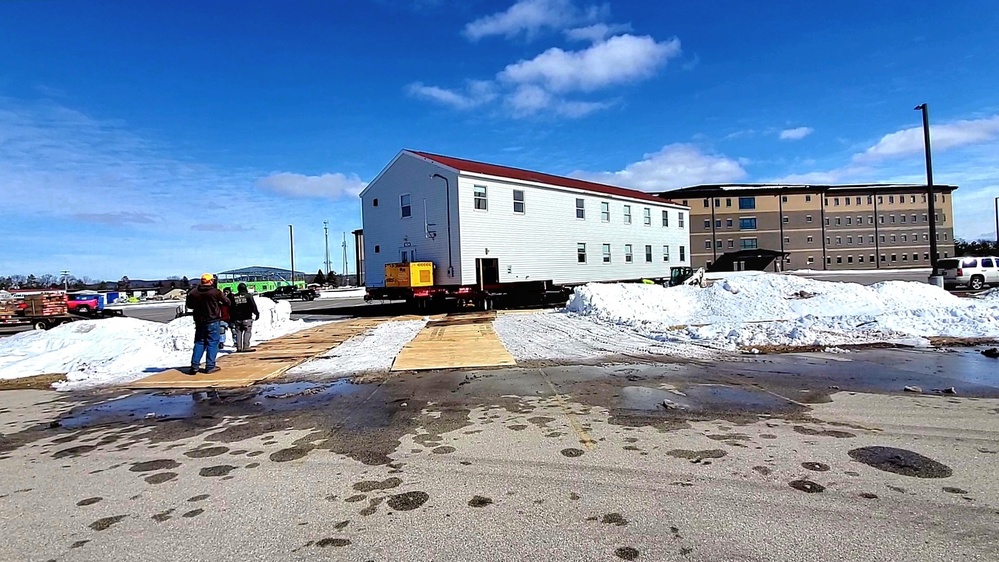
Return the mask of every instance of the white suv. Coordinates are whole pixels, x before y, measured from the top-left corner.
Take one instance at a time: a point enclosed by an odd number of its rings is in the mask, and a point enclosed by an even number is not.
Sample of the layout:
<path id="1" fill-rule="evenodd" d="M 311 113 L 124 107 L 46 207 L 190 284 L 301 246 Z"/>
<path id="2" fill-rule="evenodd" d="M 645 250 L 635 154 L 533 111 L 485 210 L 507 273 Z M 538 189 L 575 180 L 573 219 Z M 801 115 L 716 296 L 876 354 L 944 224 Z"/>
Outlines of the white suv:
<path id="1" fill-rule="evenodd" d="M 965 285 L 974 290 L 980 290 L 987 284 L 994 286 L 999 284 L 999 257 L 963 257 L 938 260 L 937 265 L 937 273 L 943 275 L 945 288 L 952 288 L 959 285 Z"/>

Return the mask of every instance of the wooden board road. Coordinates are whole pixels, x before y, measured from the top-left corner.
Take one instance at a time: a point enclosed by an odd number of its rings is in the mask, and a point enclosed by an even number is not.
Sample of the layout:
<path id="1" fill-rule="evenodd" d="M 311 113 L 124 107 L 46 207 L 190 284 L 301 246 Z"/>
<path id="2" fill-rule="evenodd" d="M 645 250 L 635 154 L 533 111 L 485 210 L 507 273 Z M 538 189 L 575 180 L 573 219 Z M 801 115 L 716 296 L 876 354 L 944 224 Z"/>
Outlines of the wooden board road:
<path id="1" fill-rule="evenodd" d="M 516 365 L 516 361 L 507 350 L 492 327 L 492 322 L 496 316 L 495 312 L 450 315 L 443 319 L 430 321 L 398 355 L 393 364 L 391 371 L 403 371 Z"/>

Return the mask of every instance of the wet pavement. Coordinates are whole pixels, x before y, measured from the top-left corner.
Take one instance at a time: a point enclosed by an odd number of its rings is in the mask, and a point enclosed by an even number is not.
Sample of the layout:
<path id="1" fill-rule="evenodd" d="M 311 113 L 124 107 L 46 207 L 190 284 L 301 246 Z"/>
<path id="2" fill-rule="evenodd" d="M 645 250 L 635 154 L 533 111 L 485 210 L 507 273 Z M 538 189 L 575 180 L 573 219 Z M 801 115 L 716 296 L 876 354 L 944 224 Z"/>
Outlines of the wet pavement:
<path id="1" fill-rule="evenodd" d="M 9 524 L 0 559 L 308 560 L 335 557 L 354 560 L 639 560 L 992 559 L 999 548 L 999 368 L 975 349 L 936 351 L 881 349 L 847 353 L 744 356 L 727 362 L 655 361 L 370 375 L 330 381 L 288 381 L 217 393 L 100 392 L 68 394 L 34 391 L 0 392 L 0 516 Z M 904 391 L 904 386 L 921 386 L 923 395 Z"/>

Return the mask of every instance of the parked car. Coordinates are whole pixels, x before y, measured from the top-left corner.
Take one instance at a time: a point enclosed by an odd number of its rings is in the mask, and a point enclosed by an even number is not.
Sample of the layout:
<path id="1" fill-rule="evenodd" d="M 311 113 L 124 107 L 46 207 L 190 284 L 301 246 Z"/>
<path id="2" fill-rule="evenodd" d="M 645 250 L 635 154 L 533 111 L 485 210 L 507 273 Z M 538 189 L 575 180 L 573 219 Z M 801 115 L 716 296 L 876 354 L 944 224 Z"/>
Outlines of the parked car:
<path id="1" fill-rule="evenodd" d="M 986 257 L 963 257 L 938 260 L 936 273 L 944 277 L 944 288 L 951 288 L 964 285 L 974 290 L 980 290 L 987 284 L 993 286 L 999 284 L 999 257 L 990 256 Z"/>
<path id="2" fill-rule="evenodd" d="M 290 299 L 300 299 L 310 301 L 318 297 L 318 293 L 314 290 L 310 288 L 300 288 L 289 285 L 277 287 L 273 290 L 261 293 L 262 296 L 275 300 Z"/>

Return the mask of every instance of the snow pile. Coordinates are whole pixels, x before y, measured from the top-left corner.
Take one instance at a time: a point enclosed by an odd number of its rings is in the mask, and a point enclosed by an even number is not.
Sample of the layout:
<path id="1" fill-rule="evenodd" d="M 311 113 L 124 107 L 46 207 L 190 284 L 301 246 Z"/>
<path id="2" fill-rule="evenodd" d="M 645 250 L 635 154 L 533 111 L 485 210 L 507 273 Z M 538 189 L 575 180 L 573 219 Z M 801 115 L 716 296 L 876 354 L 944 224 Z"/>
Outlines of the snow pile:
<path id="1" fill-rule="evenodd" d="M 45 331 L 24 332 L 0 340 L 0 379 L 10 379 L 42 374 L 65 373 L 68 380 L 57 387 L 61 390 L 77 389 L 108 384 L 120 384 L 166 369 L 189 365 L 193 348 L 194 322 L 189 315 L 165 324 L 124 317 L 73 322 Z M 266 298 L 256 297 L 260 318 L 253 326 L 253 342 L 257 343 L 317 325 L 299 320 L 290 320 L 291 306 L 287 301 L 275 302 Z"/>
<path id="2" fill-rule="evenodd" d="M 669 288 L 653 285 L 611 284 L 591 284 L 577 288 L 567 307 L 567 311 L 613 323 L 644 333 L 660 333 L 672 329 L 677 338 L 716 343 L 725 342 L 727 347 L 771 345 L 809 345 L 832 346 L 842 344 L 909 340 L 933 336 L 972 337 L 999 337 L 999 292 L 993 291 L 981 299 L 962 299 L 929 284 L 915 282 L 889 281 L 870 286 L 851 283 L 827 282 L 792 276 L 767 274 L 725 279 L 707 288 L 680 286 Z"/>
<path id="3" fill-rule="evenodd" d="M 319 299 L 355 298 L 362 298 L 366 295 L 366 290 L 363 286 L 359 288 L 344 288 L 319 291 Z"/>

